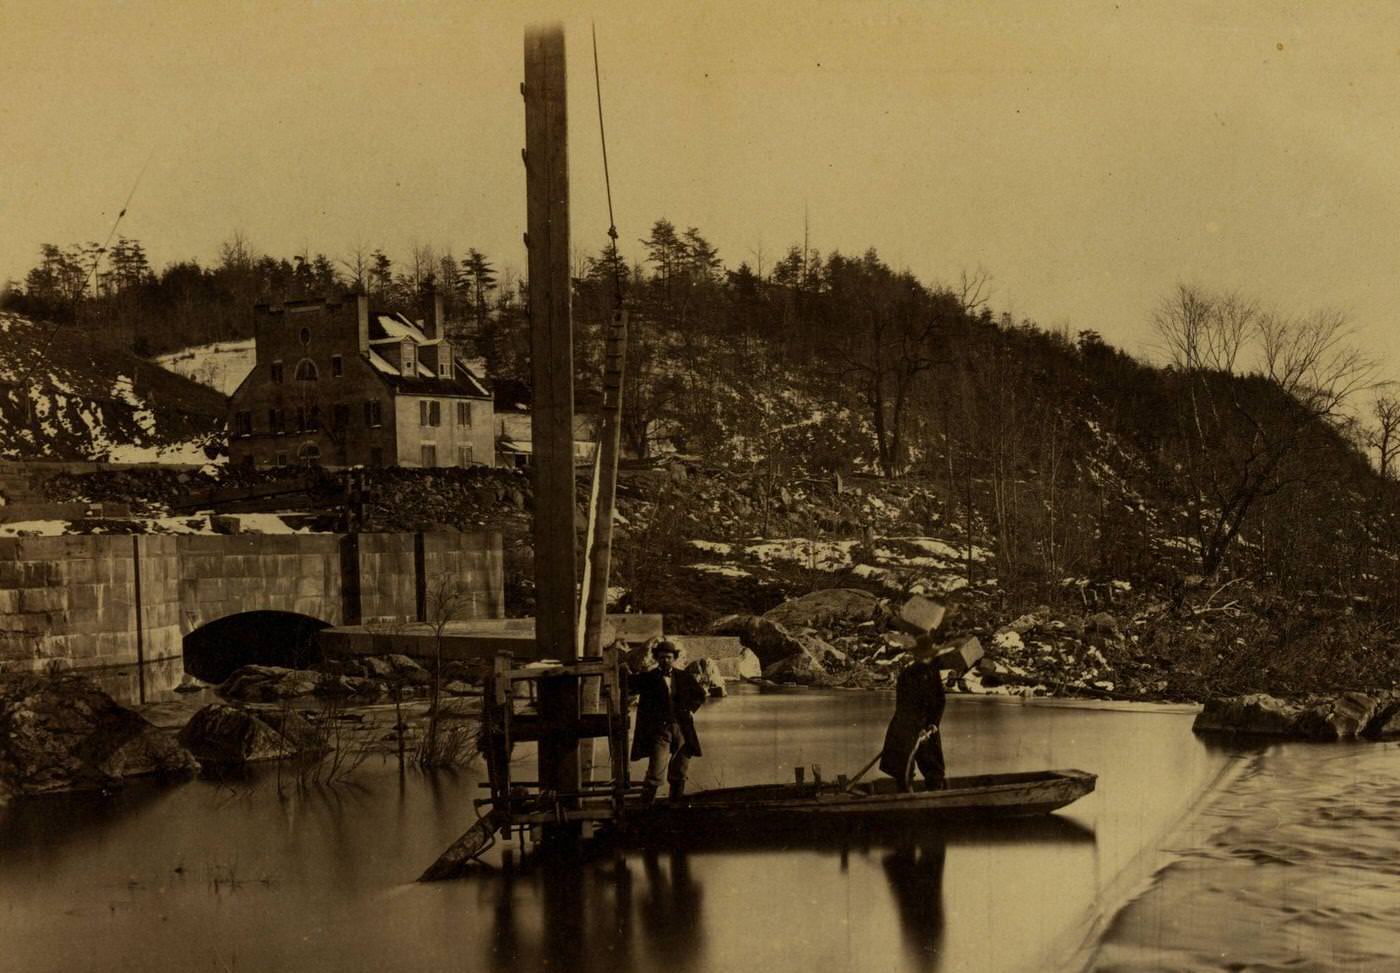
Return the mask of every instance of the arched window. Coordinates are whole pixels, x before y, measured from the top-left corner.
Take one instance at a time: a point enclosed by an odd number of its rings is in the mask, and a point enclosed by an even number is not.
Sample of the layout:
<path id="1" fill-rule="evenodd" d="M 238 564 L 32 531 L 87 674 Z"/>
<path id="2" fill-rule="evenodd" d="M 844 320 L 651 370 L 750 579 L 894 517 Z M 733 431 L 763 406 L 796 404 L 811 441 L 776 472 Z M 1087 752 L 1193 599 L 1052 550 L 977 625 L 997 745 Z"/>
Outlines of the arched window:
<path id="1" fill-rule="evenodd" d="M 318 380 L 318 371 L 314 363 L 309 359 L 302 359 L 297 366 L 294 378 L 298 381 L 313 382 Z"/>
<path id="2" fill-rule="evenodd" d="M 311 466 L 319 465 L 320 459 L 320 448 L 315 442 L 307 442 L 301 446 L 298 452 L 298 461 L 304 465 Z"/>

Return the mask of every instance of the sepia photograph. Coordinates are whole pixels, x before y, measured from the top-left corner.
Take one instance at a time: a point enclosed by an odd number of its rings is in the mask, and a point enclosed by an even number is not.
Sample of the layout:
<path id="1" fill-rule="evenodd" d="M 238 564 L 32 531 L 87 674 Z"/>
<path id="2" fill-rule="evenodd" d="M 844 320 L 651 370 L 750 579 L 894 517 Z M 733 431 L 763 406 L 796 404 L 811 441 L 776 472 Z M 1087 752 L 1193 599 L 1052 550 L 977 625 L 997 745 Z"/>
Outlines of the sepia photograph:
<path id="1" fill-rule="evenodd" d="M 1400 965 L 1400 167 L 1400 6 L 1390 3 L 958 0 L 595 0 L 7 0 L 0 16 L 0 973 L 1152 973 L 1156 971 L 1393 971 Z"/>

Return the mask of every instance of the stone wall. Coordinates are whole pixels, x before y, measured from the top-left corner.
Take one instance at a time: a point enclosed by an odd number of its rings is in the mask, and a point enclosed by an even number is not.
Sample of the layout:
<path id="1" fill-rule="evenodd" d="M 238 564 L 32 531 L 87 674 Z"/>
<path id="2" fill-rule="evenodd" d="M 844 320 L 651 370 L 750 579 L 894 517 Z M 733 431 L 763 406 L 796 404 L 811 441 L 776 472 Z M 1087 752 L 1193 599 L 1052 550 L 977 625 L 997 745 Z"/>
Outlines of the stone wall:
<path id="1" fill-rule="evenodd" d="M 500 534 L 233 535 L 96 535 L 0 539 L 0 668 L 40 669 L 55 660 L 76 669 L 176 662 L 183 656 L 183 636 L 219 618 L 248 611 L 271 610 L 293 612 L 336 625 L 379 620 L 420 619 L 432 578 L 457 577 L 469 592 L 461 617 L 477 619 L 498 618 L 503 614 Z"/>

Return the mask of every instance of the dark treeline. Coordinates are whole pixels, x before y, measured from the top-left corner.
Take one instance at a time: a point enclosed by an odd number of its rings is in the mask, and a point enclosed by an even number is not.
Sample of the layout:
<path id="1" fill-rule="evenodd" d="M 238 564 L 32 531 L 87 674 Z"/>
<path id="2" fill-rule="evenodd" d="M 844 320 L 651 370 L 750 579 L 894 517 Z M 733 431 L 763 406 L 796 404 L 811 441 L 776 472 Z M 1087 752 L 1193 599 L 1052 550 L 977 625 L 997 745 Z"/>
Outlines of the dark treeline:
<path id="1" fill-rule="evenodd" d="M 252 337 L 253 308 L 258 303 L 316 297 L 360 288 L 369 294 L 376 308 L 418 314 L 422 295 L 431 287 L 443 295 L 449 319 L 479 326 L 488 319 L 517 316 L 509 307 L 518 301 L 518 289 L 510 279 L 500 277 L 489 259 L 473 248 L 460 260 L 448 251 L 438 255 L 432 247 L 415 247 L 409 259 L 398 265 L 381 249 L 360 248 L 343 258 L 333 259 L 322 253 L 301 253 L 290 258 L 259 254 L 237 233 L 220 246 L 217 262 L 207 267 L 194 260 L 174 261 L 158 272 L 151 267 L 141 241 L 121 238 L 107 250 L 94 243 L 65 247 L 44 243 L 37 264 L 5 293 L 4 307 L 35 317 L 71 324 L 102 339 L 116 341 L 145 356 L 218 341 Z"/>
<path id="2" fill-rule="evenodd" d="M 1400 548 L 1400 512 L 1392 479 L 1398 411 L 1377 405 L 1378 429 L 1350 419 L 1343 405 L 1368 380 L 1368 365 L 1346 346 L 1347 321 L 1331 313 L 1279 313 L 1242 297 L 1183 287 L 1162 299 L 1154 324 L 1173 361 L 1156 368 L 1114 349 L 1093 331 L 1049 330 L 992 310 L 980 276 L 934 285 L 891 267 L 872 249 L 856 256 L 792 246 L 773 266 L 727 265 L 701 231 L 658 219 L 644 240 L 645 258 L 626 265 L 610 250 L 581 258 L 575 273 L 576 364 L 580 407 L 587 409 L 599 384 L 604 329 L 619 299 L 631 317 L 622 427 L 626 450 L 639 457 L 673 449 L 743 476 L 775 499 L 792 479 L 855 472 L 916 477 L 942 501 L 933 515 L 993 552 L 1002 584 L 1049 583 L 1073 574 L 1162 580 L 1188 561 L 1206 578 L 1249 577 L 1288 598 L 1311 592 L 1391 604 L 1400 579 L 1392 552 Z M 463 258 L 420 246 L 400 265 L 376 248 L 335 261 L 322 254 L 259 256 L 237 235 L 223 245 L 214 267 L 184 261 L 153 271 L 138 241 L 122 240 L 106 255 L 92 248 L 44 246 L 39 264 L 6 297 L 8 307 L 116 338 L 144 355 L 252 334 L 252 305 L 362 287 L 376 307 L 418 315 L 428 289 L 444 295 L 449 331 L 482 360 L 502 404 L 529 402 L 527 288 L 474 249 Z M 1382 473 L 1367 460 L 1368 447 L 1380 451 Z"/>

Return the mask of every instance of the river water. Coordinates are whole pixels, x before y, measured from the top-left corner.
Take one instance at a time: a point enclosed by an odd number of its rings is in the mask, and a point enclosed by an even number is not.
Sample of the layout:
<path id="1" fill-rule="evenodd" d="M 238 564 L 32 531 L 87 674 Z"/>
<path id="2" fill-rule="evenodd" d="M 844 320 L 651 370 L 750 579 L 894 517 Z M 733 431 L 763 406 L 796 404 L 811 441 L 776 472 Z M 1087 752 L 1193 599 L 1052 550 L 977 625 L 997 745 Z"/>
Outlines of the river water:
<path id="1" fill-rule="evenodd" d="M 954 698 L 945 719 L 945 750 L 952 775 L 1072 767 L 1099 773 L 1098 791 L 1048 819 L 920 833 L 882 845 L 810 844 L 612 854 L 564 866 L 524 867 L 512 845 L 497 846 L 481 874 L 455 882 L 417 886 L 413 878 L 471 822 L 481 769 L 430 777 L 373 760 L 344 784 L 279 794 L 272 768 L 237 783 L 199 781 L 175 787 L 134 786 L 115 796 L 69 795 L 22 802 L 0 811 L 0 970 L 265 971 L 456 970 L 761 971 L 1038 970 L 1084 959 L 1083 936 L 1108 933 L 1093 961 L 1103 969 L 1151 969 L 1173 922 L 1219 940 L 1181 955 L 1214 969 L 1219 945 L 1240 932 L 1223 917 L 1246 891 L 1247 923 L 1279 920 L 1275 880 L 1232 878 L 1239 864 L 1342 854 L 1379 886 L 1395 879 L 1382 838 L 1400 812 L 1395 790 L 1350 787 L 1325 809 L 1341 816 L 1359 799 L 1373 839 L 1368 852 L 1299 839 L 1287 800 L 1268 804 L 1273 838 L 1213 849 L 1179 867 L 1199 869 L 1196 877 L 1162 879 L 1109 924 L 1117 905 L 1152 876 L 1161 848 L 1181 838 L 1177 827 L 1227 769 L 1248 760 L 1205 745 L 1190 734 L 1191 712 L 1176 708 L 1049 705 Z M 882 693 L 759 694 L 743 691 L 705 706 L 697 718 L 707 755 L 691 764 L 696 788 L 791 779 L 794 765 L 820 764 L 826 777 L 857 771 L 877 751 L 893 700 Z M 1318 905 L 1287 915 L 1301 929 L 1330 927 L 1351 956 L 1374 957 L 1377 944 Z M 1246 828 L 1254 825 L 1251 798 L 1230 791 L 1232 803 L 1209 811 Z M 1376 770 L 1361 756 L 1334 766 L 1337 781 L 1360 782 Z M 1343 909 L 1321 876 L 1297 894 Z M 1322 758 L 1288 750 L 1280 759 L 1323 766 Z M 1394 898 L 1372 914 L 1395 922 Z"/>

